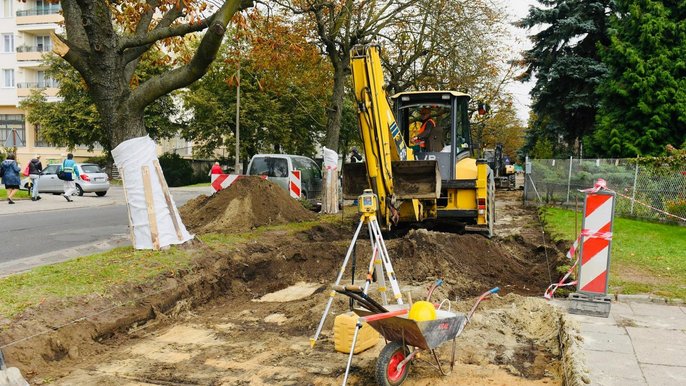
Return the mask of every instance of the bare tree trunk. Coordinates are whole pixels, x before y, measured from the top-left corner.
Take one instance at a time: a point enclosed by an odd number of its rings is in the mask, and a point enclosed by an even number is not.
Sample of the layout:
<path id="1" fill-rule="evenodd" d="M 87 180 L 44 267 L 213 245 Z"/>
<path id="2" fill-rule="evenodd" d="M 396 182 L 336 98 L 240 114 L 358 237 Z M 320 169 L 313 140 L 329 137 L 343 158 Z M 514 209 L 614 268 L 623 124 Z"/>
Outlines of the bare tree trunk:
<path id="1" fill-rule="evenodd" d="M 326 141 L 325 146 L 330 149 L 338 152 L 343 107 L 343 103 L 345 95 L 345 86 L 347 79 L 350 74 L 349 56 L 349 52 L 348 51 L 340 60 L 334 63 L 334 79 L 333 90 L 330 107 L 327 113 Z"/>

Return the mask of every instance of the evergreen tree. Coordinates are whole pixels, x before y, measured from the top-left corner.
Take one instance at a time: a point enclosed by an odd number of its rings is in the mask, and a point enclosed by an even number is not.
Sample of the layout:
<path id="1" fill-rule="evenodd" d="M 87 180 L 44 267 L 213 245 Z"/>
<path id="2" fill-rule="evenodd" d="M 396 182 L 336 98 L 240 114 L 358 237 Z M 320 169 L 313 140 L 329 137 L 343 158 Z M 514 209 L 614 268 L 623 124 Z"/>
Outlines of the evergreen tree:
<path id="1" fill-rule="evenodd" d="M 523 64 L 527 67 L 519 80 L 526 81 L 535 75 L 536 82 L 531 94 L 533 102 L 532 109 L 537 119 L 538 132 L 536 136 L 528 136 L 526 147 L 532 149 L 535 141 L 541 134 L 548 138 L 555 148 L 565 147 L 571 149 L 584 137 L 592 133 L 598 102 L 596 89 L 607 72 L 605 65 L 601 63 L 598 50 L 598 43 L 605 45 L 609 43 L 607 25 L 613 0 L 538 0 L 543 7 L 531 7 L 528 16 L 518 22 L 517 27 L 531 29 L 543 28 L 531 37 L 534 47 L 524 53 Z"/>
<path id="2" fill-rule="evenodd" d="M 602 99 L 601 109 L 598 114 L 598 127 L 594 143 L 608 155 L 618 157 L 632 157 L 638 155 L 662 155 L 668 144 L 678 147 L 686 145 L 686 3 L 681 1 L 618 0 L 618 13 L 611 20 L 611 42 L 602 56 L 610 71 L 610 75 L 599 89 Z"/>

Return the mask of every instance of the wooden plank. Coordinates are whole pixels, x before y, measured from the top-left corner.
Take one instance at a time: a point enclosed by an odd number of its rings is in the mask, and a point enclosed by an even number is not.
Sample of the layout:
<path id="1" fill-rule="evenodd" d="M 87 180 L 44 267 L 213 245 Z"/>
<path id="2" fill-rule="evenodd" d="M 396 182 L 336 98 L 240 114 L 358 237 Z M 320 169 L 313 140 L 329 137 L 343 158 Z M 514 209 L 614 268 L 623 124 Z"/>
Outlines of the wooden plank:
<path id="1" fill-rule="evenodd" d="M 165 179 L 158 159 L 156 159 L 153 161 L 158 178 L 164 194 L 169 213 L 172 219 L 173 224 L 175 228 L 178 240 L 182 240 L 183 238 L 179 222 L 176 215 L 169 190 L 168 186 Z"/>
<path id="2" fill-rule="evenodd" d="M 142 173 L 145 196 L 149 223 L 152 241 L 154 250 L 159 250 L 160 248 L 159 236 L 154 205 L 153 195 L 151 181 L 150 171 L 148 166 L 142 166 Z"/>
<path id="3" fill-rule="evenodd" d="M 129 202 L 128 197 L 125 180 L 125 176 L 124 167 L 119 170 L 120 177 L 122 181 L 122 184 L 124 188 L 124 194 L 127 207 L 127 213 L 129 225 L 130 235 L 131 241 L 135 248 L 135 236 L 134 227 L 131 215 L 131 210 Z"/>

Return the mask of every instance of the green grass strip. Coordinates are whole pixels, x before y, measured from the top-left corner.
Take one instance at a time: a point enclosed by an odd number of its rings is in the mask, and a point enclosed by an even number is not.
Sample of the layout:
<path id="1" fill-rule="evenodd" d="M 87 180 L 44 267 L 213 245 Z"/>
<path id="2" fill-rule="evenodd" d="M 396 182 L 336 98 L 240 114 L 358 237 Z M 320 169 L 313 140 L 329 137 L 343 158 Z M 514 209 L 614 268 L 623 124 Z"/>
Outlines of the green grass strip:
<path id="1" fill-rule="evenodd" d="M 686 299 L 686 227 L 615 217 L 612 242 L 610 275 L 610 286 L 613 291 L 632 294 L 639 293 L 648 293 L 673 298 Z M 558 208 L 543 208 L 543 215 L 547 231 L 552 234 L 554 239 L 571 241 L 575 239 L 575 213 L 576 215 L 576 233 L 580 232 L 581 224 L 581 213 Z"/>

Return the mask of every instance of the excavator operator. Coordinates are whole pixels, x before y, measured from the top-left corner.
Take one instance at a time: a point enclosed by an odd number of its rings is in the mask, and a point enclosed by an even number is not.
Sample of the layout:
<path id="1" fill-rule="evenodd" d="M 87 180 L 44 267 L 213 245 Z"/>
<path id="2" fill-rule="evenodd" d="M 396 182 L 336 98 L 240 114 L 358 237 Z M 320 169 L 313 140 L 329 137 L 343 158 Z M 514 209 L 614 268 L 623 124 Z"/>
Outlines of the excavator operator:
<path id="1" fill-rule="evenodd" d="M 425 107 L 420 109 L 421 124 L 418 122 L 414 122 L 410 128 L 410 138 L 412 138 L 412 145 L 413 150 L 421 152 L 427 151 L 427 143 L 426 139 L 430 138 L 430 134 L 436 127 L 436 121 L 431 116 L 431 109 Z"/>
<path id="2" fill-rule="evenodd" d="M 419 132 L 416 137 L 416 140 L 420 142 L 420 151 L 435 152 L 439 152 L 443 150 L 444 144 L 444 135 L 442 126 L 437 125 L 435 120 L 431 115 L 431 109 L 421 109 L 422 122 L 423 122 Z"/>

